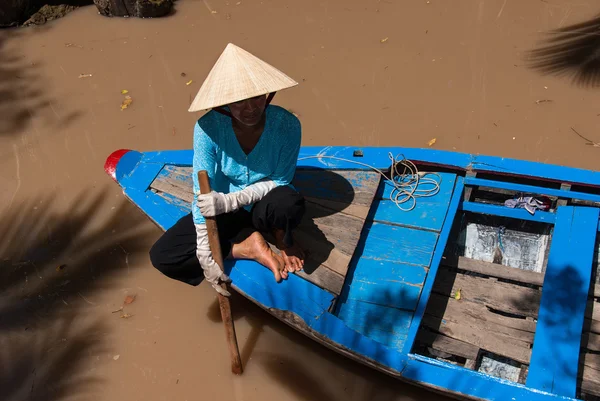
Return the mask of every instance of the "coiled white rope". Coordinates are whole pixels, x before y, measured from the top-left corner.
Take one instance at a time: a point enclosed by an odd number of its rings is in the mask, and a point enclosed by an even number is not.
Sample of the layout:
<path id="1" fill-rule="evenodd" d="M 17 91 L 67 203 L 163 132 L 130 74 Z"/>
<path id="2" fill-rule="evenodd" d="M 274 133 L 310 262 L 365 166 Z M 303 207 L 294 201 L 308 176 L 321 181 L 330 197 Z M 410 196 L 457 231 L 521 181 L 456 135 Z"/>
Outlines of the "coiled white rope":
<path id="1" fill-rule="evenodd" d="M 417 202 L 417 198 L 434 196 L 440 191 L 441 177 L 437 172 L 419 172 L 416 165 L 402 155 L 395 156 L 390 152 L 388 156 L 392 164 L 390 169 L 391 177 L 387 177 L 385 173 L 379 169 L 365 163 L 354 160 L 342 158 L 334 156 L 319 155 L 302 157 L 297 160 L 313 159 L 332 159 L 357 164 L 374 170 L 391 183 L 393 187 L 389 198 L 401 211 L 409 211 L 414 209 Z M 400 206 L 412 200 L 412 202 L 409 207 Z M 429 176 L 438 176 L 438 181 Z"/>

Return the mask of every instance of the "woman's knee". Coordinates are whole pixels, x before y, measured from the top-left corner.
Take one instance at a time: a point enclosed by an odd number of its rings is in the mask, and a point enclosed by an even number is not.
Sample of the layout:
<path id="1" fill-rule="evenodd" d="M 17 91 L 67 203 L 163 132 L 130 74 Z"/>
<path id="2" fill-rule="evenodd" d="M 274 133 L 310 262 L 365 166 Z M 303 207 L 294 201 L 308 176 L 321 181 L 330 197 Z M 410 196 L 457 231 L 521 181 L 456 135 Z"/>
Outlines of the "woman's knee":
<path id="1" fill-rule="evenodd" d="M 162 241 L 163 237 L 161 237 L 154 243 L 150 249 L 149 253 L 149 257 L 152 265 L 161 272 L 165 273 L 167 263 L 167 259 L 166 254 L 163 243 L 165 241 Z"/>
<path id="2" fill-rule="evenodd" d="M 274 228 L 282 229 L 289 228 L 293 228 L 299 224 L 303 217 L 305 212 L 305 201 L 303 196 L 292 188 L 286 186 L 282 186 L 274 189 L 267 194 L 255 207 L 253 211 L 253 223 L 256 228 L 260 230 L 268 230 Z"/>
<path id="3" fill-rule="evenodd" d="M 191 216 L 185 216 L 163 234 L 152 246 L 149 252 L 150 261 L 155 268 L 164 273 L 175 265 L 185 263 L 190 257 L 195 257 L 196 241 L 196 237 L 195 228 Z"/>
<path id="4" fill-rule="evenodd" d="M 282 186 L 274 189 L 268 194 L 272 196 L 269 200 L 273 209 L 281 213 L 297 215 L 302 216 L 305 210 L 305 199 L 299 192 L 288 186 Z"/>

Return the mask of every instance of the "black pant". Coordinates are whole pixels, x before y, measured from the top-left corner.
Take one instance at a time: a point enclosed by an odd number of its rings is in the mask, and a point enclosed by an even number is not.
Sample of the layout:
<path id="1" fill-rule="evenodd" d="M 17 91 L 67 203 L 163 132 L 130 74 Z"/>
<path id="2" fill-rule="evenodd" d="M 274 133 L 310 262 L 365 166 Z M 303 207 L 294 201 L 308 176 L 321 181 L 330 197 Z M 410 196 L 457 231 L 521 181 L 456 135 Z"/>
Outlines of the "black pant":
<path id="1" fill-rule="evenodd" d="M 290 187 L 282 186 L 272 190 L 260 201 L 253 206 L 250 213 L 244 209 L 240 209 L 235 212 L 220 215 L 216 218 L 219 231 L 219 237 L 223 258 L 227 257 L 231 249 L 231 244 L 242 232 L 248 229 L 265 233 L 271 233 L 273 229 L 285 230 L 284 242 L 288 245 L 292 245 L 292 230 L 296 228 L 301 220 L 305 211 L 304 197 Z M 166 276 L 195 286 L 200 284 L 204 277 L 202 269 L 196 255 L 197 242 L 195 225 L 193 221 L 192 212 L 182 218 L 162 235 L 150 250 L 150 258 L 153 265 Z"/>

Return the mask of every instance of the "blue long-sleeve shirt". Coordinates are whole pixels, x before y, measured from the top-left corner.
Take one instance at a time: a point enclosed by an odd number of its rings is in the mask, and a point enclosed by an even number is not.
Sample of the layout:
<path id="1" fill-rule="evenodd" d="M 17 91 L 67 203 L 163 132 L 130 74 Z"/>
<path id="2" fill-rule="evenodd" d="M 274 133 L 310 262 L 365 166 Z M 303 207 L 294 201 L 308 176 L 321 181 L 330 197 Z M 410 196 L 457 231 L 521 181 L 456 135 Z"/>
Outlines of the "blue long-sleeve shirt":
<path id="1" fill-rule="evenodd" d="M 194 132 L 193 180 L 194 194 L 199 191 L 197 172 L 206 169 L 211 187 L 214 191 L 227 193 L 239 191 L 260 180 L 267 178 L 275 182 L 279 186 L 290 185 L 295 173 L 301 142 L 301 123 L 293 114 L 278 106 L 270 105 L 265 109 L 266 117 L 264 130 L 254 149 L 247 156 L 243 151 L 232 128 L 231 118 L 212 110 L 199 119 L 195 125 Z M 205 220 L 196 204 L 196 195 L 192 207 L 194 224 L 203 224 Z"/>

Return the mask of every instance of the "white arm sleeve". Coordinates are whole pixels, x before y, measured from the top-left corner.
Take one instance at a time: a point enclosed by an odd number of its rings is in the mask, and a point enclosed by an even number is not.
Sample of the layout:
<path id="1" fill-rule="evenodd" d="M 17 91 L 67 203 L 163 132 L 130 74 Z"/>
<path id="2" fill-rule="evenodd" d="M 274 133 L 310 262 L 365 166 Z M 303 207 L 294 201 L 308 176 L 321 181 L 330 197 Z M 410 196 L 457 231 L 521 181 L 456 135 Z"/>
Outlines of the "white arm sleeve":
<path id="1" fill-rule="evenodd" d="M 229 278 L 214 260 L 210 248 L 207 229 L 205 224 L 196 224 L 197 242 L 197 247 L 196 254 L 204 273 L 206 279 L 216 291 L 225 296 L 230 296 L 230 293 L 220 286 L 220 281 L 229 281 Z"/>

